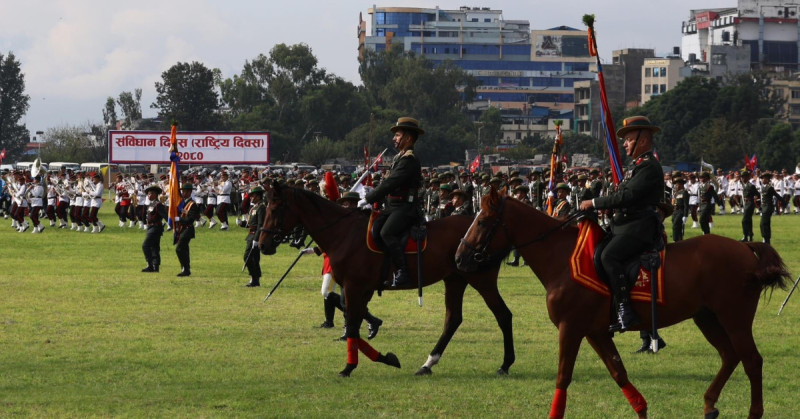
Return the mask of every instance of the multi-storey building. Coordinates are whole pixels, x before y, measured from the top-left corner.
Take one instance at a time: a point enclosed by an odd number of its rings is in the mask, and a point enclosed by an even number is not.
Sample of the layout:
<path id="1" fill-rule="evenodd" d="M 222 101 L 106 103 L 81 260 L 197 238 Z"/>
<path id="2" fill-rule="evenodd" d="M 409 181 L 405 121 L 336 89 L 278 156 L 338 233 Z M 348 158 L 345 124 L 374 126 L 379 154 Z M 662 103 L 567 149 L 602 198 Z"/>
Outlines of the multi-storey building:
<path id="1" fill-rule="evenodd" d="M 800 3 L 784 0 L 738 0 L 737 7 L 691 10 L 689 20 L 682 23 L 682 56 L 685 61 L 693 62 L 698 61 L 711 64 L 718 63 L 724 58 L 725 51 L 714 51 L 714 47 L 725 45 L 749 49 L 749 62 L 753 68 L 758 68 L 778 71 L 787 70 L 798 70 L 800 44 Z"/>
<path id="2" fill-rule="evenodd" d="M 529 20 L 505 20 L 501 11 L 483 7 L 462 7 L 457 10 L 445 10 L 437 8 L 373 7 L 367 11 L 370 16 L 369 29 L 362 17 L 359 27 L 359 50 L 362 55 L 365 50 L 380 51 L 397 46 L 424 56 L 435 64 L 450 60 L 479 80 L 476 103 L 498 107 L 509 112 L 509 119 L 524 123 L 513 125 L 526 127 L 501 138 L 509 142 L 514 142 L 525 133 L 544 130 L 543 135 L 552 135 L 552 124 L 546 123 L 551 111 L 554 118 L 566 119 L 565 126 L 570 126 L 574 97 L 574 82 L 595 79 L 595 74 L 590 71 L 590 65 L 595 60 L 588 54 L 587 32 L 563 26 L 544 30 L 531 30 Z M 544 122 L 541 114 L 545 112 Z"/>

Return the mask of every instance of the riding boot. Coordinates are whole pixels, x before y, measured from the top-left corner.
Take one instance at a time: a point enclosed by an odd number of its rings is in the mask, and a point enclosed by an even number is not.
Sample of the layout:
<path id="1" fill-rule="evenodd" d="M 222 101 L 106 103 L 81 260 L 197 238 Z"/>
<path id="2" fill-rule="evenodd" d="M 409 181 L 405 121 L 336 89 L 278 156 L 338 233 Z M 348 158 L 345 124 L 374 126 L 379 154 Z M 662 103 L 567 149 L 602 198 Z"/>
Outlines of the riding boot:
<path id="1" fill-rule="evenodd" d="M 347 339 L 347 329 L 346 325 L 344 326 L 343 327 L 343 333 L 340 337 L 335 340 L 339 341 L 346 341 Z M 345 322 L 346 324 L 346 321 Z"/>
<path id="2" fill-rule="evenodd" d="M 627 287 L 625 286 L 620 287 L 616 296 L 617 305 L 618 323 L 611 326 L 610 331 L 618 331 L 622 332 L 641 323 L 641 320 L 638 315 L 631 306 Z"/>
<path id="3" fill-rule="evenodd" d="M 395 288 L 404 286 L 410 282 L 410 280 L 406 265 L 405 255 L 402 248 L 397 249 L 389 249 L 392 261 L 392 262 L 396 268 L 392 280 L 388 280 L 383 283 L 385 287 Z"/>
<path id="4" fill-rule="evenodd" d="M 640 333 L 641 341 L 642 339 L 642 344 L 640 348 L 633 352 L 633 354 L 644 353 L 652 350 L 650 348 L 652 340 L 649 331 L 642 330 Z"/>
<path id="5" fill-rule="evenodd" d="M 333 320 L 336 307 L 336 301 L 334 301 L 334 298 L 338 299 L 338 295 L 334 293 L 329 293 L 324 300 L 324 307 L 325 321 L 319 326 L 322 328 L 333 328 L 334 324 Z"/>
<path id="6" fill-rule="evenodd" d="M 260 277 L 251 276 L 251 279 L 249 283 L 244 286 L 248 287 L 259 287 L 260 285 Z"/>
<path id="7" fill-rule="evenodd" d="M 145 268 L 140 271 L 142 272 L 155 272 L 155 270 L 153 268 L 152 264 L 147 264 L 149 265 Z"/>
<path id="8" fill-rule="evenodd" d="M 367 310 L 367 311 L 364 317 L 367 323 L 369 333 L 368 334 L 368 340 L 373 339 L 378 333 L 379 329 L 382 324 L 382 320 L 378 318 L 373 315 Z"/>
<path id="9" fill-rule="evenodd" d="M 182 269 L 180 273 L 176 275 L 179 277 L 183 277 L 190 276 L 191 274 L 190 269 L 188 265 L 184 265 L 186 266 L 182 266 Z"/>

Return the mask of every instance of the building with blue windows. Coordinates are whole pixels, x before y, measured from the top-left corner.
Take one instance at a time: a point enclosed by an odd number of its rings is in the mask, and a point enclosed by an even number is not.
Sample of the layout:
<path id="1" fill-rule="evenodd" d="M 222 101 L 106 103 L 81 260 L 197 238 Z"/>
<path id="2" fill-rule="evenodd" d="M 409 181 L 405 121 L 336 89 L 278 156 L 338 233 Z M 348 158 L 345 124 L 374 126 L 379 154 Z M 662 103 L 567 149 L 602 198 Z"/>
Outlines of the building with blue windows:
<path id="1" fill-rule="evenodd" d="M 395 46 L 424 56 L 435 64 L 450 60 L 476 78 L 480 84 L 474 106 L 478 108 L 492 106 L 503 108 L 504 118 L 516 128 L 504 127 L 503 143 L 515 143 L 532 134 L 551 135 L 555 132 L 551 119 L 563 119 L 565 128 L 571 126 L 574 98 L 574 83 L 586 80 L 595 80 L 595 73 L 591 71 L 595 59 L 589 55 L 586 31 L 563 26 L 544 30 L 531 30 L 529 20 L 506 20 L 501 11 L 483 7 L 462 7 L 457 10 L 445 10 L 437 8 L 383 7 L 374 6 L 368 10 L 369 22 L 361 18 L 358 37 L 360 54 L 365 50 L 382 51 Z"/>

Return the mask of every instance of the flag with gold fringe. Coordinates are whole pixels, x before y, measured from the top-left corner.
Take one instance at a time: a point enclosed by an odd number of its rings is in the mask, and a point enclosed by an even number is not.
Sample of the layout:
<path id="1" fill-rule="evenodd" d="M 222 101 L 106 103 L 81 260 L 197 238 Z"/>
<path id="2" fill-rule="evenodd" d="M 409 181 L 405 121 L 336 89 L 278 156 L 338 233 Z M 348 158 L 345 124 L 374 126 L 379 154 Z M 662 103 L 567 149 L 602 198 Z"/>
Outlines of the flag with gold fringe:
<path id="1" fill-rule="evenodd" d="M 613 119 L 609 108 L 602 66 L 597 49 L 596 35 L 594 29 L 594 15 L 587 14 L 583 16 L 583 21 L 588 28 L 588 46 L 590 55 L 596 57 L 596 61 L 601 103 L 601 120 L 605 133 L 605 138 L 606 146 L 608 150 L 614 185 L 620 184 L 623 174 L 623 170 L 621 164 L 621 157 L 614 127 Z"/>
<path id="2" fill-rule="evenodd" d="M 170 146 L 169 150 L 170 154 L 170 174 L 168 187 L 169 201 L 168 216 L 169 214 L 169 224 L 173 230 L 173 244 L 176 244 L 178 240 L 178 230 L 174 219 L 179 216 L 178 207 L 181 200 L 180 189 L 180 179 L 179 168 L 180 156 L 178 151 L 177 136 L 177 124 L 173 122 L 171 129 Z"/>
<path id="3" fill-rule="evenodd" d="M 558 156 L 561 152 L 561 147 L 563 143 L 563 138 L 561 130 L 562 120 L 556 120 L 554 123 L 556 130 L 556 138 L 554 143 L 550 161 L 550 175 L 547 189 L 548 191 L 548 197 L 546 205 L 546 208 L 548 215 L 552 215 L 555 207 L 555 191 L 558 181 L 557 177 L 560 171 L 560 161 Z"/>

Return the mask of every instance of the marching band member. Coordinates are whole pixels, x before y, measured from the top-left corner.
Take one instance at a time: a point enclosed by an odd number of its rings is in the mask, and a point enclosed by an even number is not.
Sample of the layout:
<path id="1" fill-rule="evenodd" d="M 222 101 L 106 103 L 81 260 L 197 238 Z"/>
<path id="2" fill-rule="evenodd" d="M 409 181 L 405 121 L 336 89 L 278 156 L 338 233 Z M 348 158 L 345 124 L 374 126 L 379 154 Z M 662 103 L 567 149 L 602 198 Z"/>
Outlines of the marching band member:
<path id="1" fill-rule="evenodd" d="M 217 204 L 218 202 L 217 214 L 216 214 L 221 224 L 220 230 L 228 230 L 228 219 L 227 215 L 228 207 L 231 202 L 231 192 L 233 187 L 232 183 L 228 180 L 228 176 L 227 172 L 222 172 L 221 177 L 220 184 L 218 187 Z"/>
<path id="2" fill-rule="evenodd" d="M 119 220 L 119 227 L 125 227 L 125 223 L 128 218 L 129 211 L 128 211 L 131 204 L 131 198 L 128 191 L 128 187 L 123 180 L 123 175 L 117 173 L 115 185 L 115 212 L 118 216 Z"/>
<path id="3" fill-rule="evenodd" d="M 92 178 L 93 184 L 90 184 L 88 189 L 90 202 L 89 203 L 89 217 L 88 221 L 92 224 L 92 233 L 101 233 L 105 228 L 105 224 L 97 218 L 97 214 L 102 205 L 102 198 L 104 190 L 104 185 L 101 173 L 95 173 Z"/>
<path id="4" fill-rule="evenodd" d="M 77 175 L 73 175 L 67 189 L 70 199 L 70 214 L 71 226 L 70 230 L 78 231 L 81 227 L 80 213 L 82 202 L 82 197 L 78 190 L 78 179 Z"/>
<path id="5" fill-rule="evenodd" d="M 135 192 L 137 200 L 136 205 L 136 216 L 137 224 L 140 229 L 146 230 L 147 226 L 146 225 L 147 220 L 146 218 L 146 214 L 148 203 L 148 196 L 145 191 L 148 185 L 147 175 L 141 173 L 137 178 L 135 186 Z"/>
<path id="6" fill-rule="evenodd" d="M 216 188 L 214 185 L 214 180 L 212 175 L 209 175 L 208 182 L 212 185 L 208 189 L 206 200 L 206 209 L 204 214 L 210 224 L 209 225 L 209 229 L 213 228 L 217 224 L 214 219 L 214 215 L 217 203 L 217 199 Z M 206 220 L 201 221 L 201 225 L 205 225 Z"/>
<path id="7" fill-rule="evenodd" d="M 32 233 L 34 234 L 41 233 L 44 229 L 39 220 L 39 216 L 43 205 L 44 189 L 41 185 L 40 176 L 35 176 L 29 190 L 31 198 L 30 199 L 30 207 L 29 216 L 34 227 Z"/>
<path id="8" fill-rule="evenodd" d="M 26 197 L 28 186 L 23 175 L 19 173 L 18 178 L 16 192 L 14 199 L 15 209 L 13 215 L 16 221 L 18 228 L 18 232 L 25 232 L 30 226 L 24 219 L 25 210 L 28 208 L 28 203 Z"/>
<path id="9" fill-rule="evenodd" d="M 63 175 L 59 175 L 60 181 L 62 186 L 62 190 L 58 197 L 58 202 L 56 208 L 56 215 L 60 222 L 59 226 L 60 230 L 66 228 L 67 224 L 67 215 L 69 211 L 70 201 L 68 186 L 68 179 Z"/>
<path id="10" fill-rule="evenodd" d="M 58 197 L 57 196 L 57 191 L 55 186 L 55 182 L 48 182 L 47 193 L 47 204 L 45 213 L 50 223 L 51 228 L 56 225 L 56 209 Z"/>
<path id="11" fill-rule="evenodd" d="M 91 203 L 90 190 L 90 181 L 91 177 L 86 177 L 86 174 L 81 173 L 79 176 L 79 192 L 82 198 L 82 203 L 79 209 L 80 219 L 84 227 L 82 232 L 89 232 L 93 229 L 90 228 L 90 207 Z"/>

